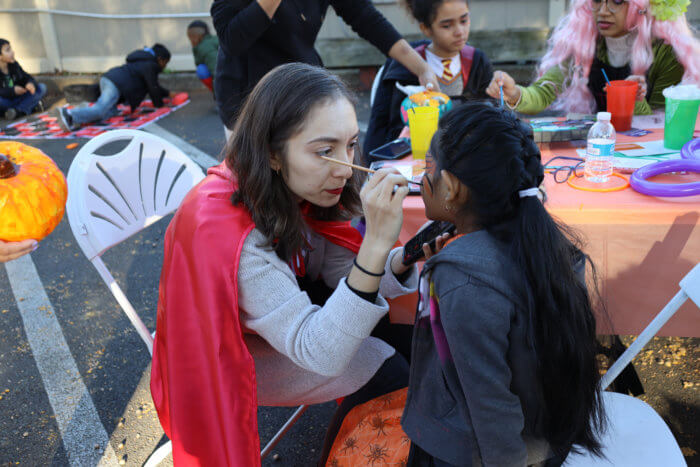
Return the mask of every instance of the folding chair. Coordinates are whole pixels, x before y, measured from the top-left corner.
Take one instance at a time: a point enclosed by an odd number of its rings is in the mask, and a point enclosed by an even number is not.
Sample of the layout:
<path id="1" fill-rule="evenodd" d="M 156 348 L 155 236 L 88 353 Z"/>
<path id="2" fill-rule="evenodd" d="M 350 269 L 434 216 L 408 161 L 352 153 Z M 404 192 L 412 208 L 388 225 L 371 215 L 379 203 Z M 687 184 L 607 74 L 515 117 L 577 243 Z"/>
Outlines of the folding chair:
<path id="1" fill-rule="evenodd" d="M 92 139 L 82 147 L 71 164 L 67 177 L 69 192 L 66 211 L 73 234 L 84 255 L 90 260 L 144 342 L 151 355 L 153 351 L 153 335 L 147 328 L 103 262 L 101 257 L 106 251 L 174 211 L 192 187 L 204 178 L 203 170 L 175 146 L 159 137 L 139 130 L 114 130 L 102 134 Z M 307 408 L 301 405 L 261 452 L 262 459 L 266 456 Z M 172 450 L 169 441 L 154 452 L 146 463 L 146 467 L 158 465 Z M 125 140 L 131 140 L 121 151 L 114 155 L 102 156 L 96 153 L 103 146 Z"/>
<path id="2" fill-rule="evenodd" d="M 687 465 L 680 449 L 670 430 L 663 420 L 648 404 L 634 397 L 612 392 L 603 392 L 603 402 L 608 418 L 608 425 L 606 431 L 600 434 L 604 457 L 599 458 L 587 452 L 570 454 L 563 465 L 567 467 L 575 467 L 632 466 L 636 467 L 677 466 Z M 700 264 L 698 264 L 679 282 L 680 290 L 659 313 L 622 355 L 617 360 L 604 375 L 600 383 L 602 389 L 606 389 L 612 382 L 683 304 L 689 298 L 700 308 Z"/>

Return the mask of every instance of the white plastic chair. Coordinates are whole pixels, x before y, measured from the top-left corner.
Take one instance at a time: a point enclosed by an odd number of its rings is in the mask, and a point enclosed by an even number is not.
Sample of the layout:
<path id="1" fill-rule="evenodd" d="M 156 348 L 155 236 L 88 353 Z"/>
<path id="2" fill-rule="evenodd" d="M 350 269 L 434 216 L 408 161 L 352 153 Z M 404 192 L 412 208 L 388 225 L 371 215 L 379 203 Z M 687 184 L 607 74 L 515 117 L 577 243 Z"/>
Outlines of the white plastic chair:
<path id="1" fill-rule="evenodd" d="M 648 404 L 634 397 L 612 392 L 603 392 L 603 402 L 608 418 L 608 428 L 601 436 L 604 457 L 600 458 L 586 452 L 579 454 L 573 453 L 569 455 L 563 465 L 567 467 L 628 467 L 687 466 L 684 457 L 672 433 L 661 417 Z M 700 264 L 698 264 L 679 282 L 680 290 L 658 314 L 637 338 L 609 369 L 601 380 L 601 389 L 607 388 L 612 382 L 683 304 L 689 298 L 700 308 Z"/>
<path id="2" fill-rule="evenodd" d="M 385 65 L 382 65 L 378 70 L 376 74 L 371 87 L 370 98 L 370 108 L 372 107 L 374 102 L 377 90 L 381 81 L 382 74 L 384 69 Z"/>
<path id="3" fill-rule="evenodd" d="M 204 178 L 203 170 L 179 149 L 160 137 L 139 130 L 114 130 L 102 134 L 92 139 L 79 150 L 70 167 L 67 180 L 68 184 L 67 216 L 74 236 L 83 253 L 95 267 L 125 313 L 152 355 L 154 335 L 147 328 L 103 262 L 101 257 L 106 251 L 174 211 L 192 187 Z M 308 406 L 301 405 L 262 450 L 261 459 L 266 456 L 304 412 Z M 173 450 L 169 441 L 156 450 L 145 463 L 146 467 L 156 466 Z M 103 156 L 96 153 L 102 146 L 124 140 L 131 140 L 118 154 Z"/>
<path id="4" fill-rule="evenodd" d="M 175 210 L 189 190 L 205 177 L 202 169 L 174 145 L 154 135 L 136 130 L 116 130 L 104 133 L 92 139 L 79 150 L 70 167 L 67 180 L 69 189 L 66 211 L 74 237 L 86 257 L 91 261 L 148 348 L 149 353 L 153 353 L 153 337 L 103 262 L 101 257 L 108 249 L 132 236 Z M 97 155 L 96 151 L 107 144 L 130 139 L 126 147 L 116 154 L 107 156 Z"/>

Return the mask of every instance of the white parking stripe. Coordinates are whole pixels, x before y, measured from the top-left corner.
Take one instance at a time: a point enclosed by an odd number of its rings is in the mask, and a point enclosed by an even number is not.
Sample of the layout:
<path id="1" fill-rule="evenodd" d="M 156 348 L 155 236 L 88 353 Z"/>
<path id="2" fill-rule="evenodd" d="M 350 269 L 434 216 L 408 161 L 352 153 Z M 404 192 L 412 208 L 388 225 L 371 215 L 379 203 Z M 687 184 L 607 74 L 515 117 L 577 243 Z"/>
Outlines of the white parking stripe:
<path id="1" fill-rule="evenodd" d="M 31 257 L 27 255 L 5 264 L 10 284 L 22 318 L 26 334 L 59 428 L 67 455 L 71 464 L 76 466 L 93 465 L 118 465 L 117 457 L 109 441 L 108 437 L 66 342 L 60 326 Z M 104 456 L 95 448 L 97 444 L 104 452 Z"/>
<path id="2" fill-rule="evenodd" d="M 199 149 L 155 123 L 151 123 L 143 129 L 168 141 L 173 144 L 181 150 L 195 162 L 205 169 L 220 163 L 213 157 L 205 153 Z"/>

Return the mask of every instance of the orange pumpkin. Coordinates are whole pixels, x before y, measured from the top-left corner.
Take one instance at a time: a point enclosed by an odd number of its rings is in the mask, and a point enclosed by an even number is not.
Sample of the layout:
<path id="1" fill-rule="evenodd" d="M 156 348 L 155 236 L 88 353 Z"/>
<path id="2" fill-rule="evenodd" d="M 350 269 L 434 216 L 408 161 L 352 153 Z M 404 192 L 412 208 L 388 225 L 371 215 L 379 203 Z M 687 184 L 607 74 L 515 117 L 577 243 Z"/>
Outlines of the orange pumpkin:
<path id="1" fill-rule="evenodd" d="M 67 186 L 64 176 L 54 162 L 39 149 L 17 142 L 1 141 L 0 146 L 0 240 L 9 241 L 21 241 L 27 239 L 41 240 L 53 231 L 63 217 L 67 196 Z"/>

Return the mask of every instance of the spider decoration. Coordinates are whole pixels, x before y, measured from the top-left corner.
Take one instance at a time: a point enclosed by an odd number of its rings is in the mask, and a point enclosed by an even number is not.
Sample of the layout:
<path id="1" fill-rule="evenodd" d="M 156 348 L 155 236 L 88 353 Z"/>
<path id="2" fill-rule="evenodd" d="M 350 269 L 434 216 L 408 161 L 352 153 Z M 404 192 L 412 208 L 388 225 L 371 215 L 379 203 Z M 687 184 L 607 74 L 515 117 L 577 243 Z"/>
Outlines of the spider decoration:
<path id="1" fill-rule="evenodd" d="M 382 415 L 376 415 L 371 418 L 370 424 L 372 429 L 377 431 L 377 438 L 381 435 L 386 436 L 385 428 L 390 424 L 386 423 L 390 420 L 389 419 L 385 419 L 380 416 Z"/>
<path id="2" fill-rule="evenodd" d="M 388 453 L 388 448 L 386 448 L 386 445 L 382 446 L 375 444 L 371 444 L 369 447 L 369 453 L 364 456 L 368 459 L 368 463 L 373 466 L 375 462 L 386 462 Z"/>
<path id="3" fill-rule="evenodd" d="M 349 437 L 344 440 L 343 448 L 339 451 L 345 455 L 348 449 L 351 453 L 355 451 L 354 450 L 359 448 L 357 440 L 358 439 L 353 437 Z"/>
<path id="4" fill-rule="evenodd" d="M 391 403 L 394 399 L 393 395 L 391 394 L 387 394 L 377 398 L 378 402 L 382 403 L 384 407 L 387 407 L 391 405 Z"/>

